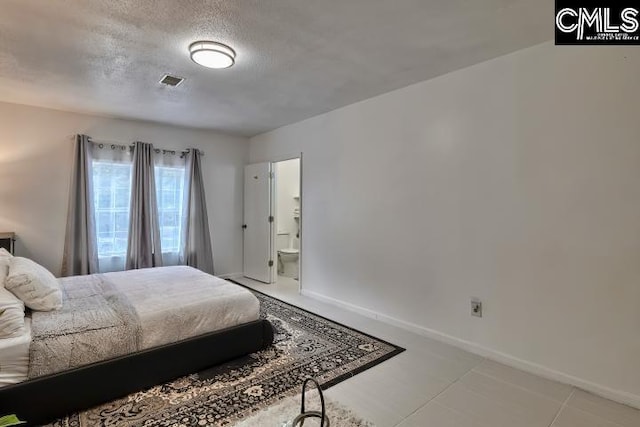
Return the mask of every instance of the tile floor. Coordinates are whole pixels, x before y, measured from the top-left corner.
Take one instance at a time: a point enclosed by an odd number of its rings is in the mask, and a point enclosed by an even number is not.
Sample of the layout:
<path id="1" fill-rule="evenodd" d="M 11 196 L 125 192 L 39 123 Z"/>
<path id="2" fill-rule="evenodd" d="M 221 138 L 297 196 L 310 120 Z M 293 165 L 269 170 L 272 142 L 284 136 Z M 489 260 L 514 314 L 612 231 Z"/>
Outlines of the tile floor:
<path id="1" fill-rule="evenodd" d="M 298 294 L 298 281 L 280 277 L 277 284 L 269 285 L 246 279 L 235 279 L 247 286 L 406 348 L 405 352 L 329 389 L 326 395 L 348 406 L 380 427 L 610 427 L 640 427 L 640 411 L 596 396 L 570 386 L 538 377 L 483 358 L 451 346 L 349 311 Z"/>

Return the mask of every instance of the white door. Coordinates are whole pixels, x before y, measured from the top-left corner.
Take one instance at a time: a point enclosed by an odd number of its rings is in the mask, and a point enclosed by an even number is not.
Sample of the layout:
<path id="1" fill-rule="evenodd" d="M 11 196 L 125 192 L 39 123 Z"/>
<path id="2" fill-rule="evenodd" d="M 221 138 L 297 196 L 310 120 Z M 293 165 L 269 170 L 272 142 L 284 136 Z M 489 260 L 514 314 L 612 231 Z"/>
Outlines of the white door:
<path id="1" fill-rule="evenodd" d="M 244 233 L 244 276 L 256 280 L 271 284 L 273 276 L 273 261 L 271 257 L 273 216 L 271 202 L 272 182 L 271 163 L 265 162 L 245 166 L 244 185 L 244 221 L 243 225 Z"/>

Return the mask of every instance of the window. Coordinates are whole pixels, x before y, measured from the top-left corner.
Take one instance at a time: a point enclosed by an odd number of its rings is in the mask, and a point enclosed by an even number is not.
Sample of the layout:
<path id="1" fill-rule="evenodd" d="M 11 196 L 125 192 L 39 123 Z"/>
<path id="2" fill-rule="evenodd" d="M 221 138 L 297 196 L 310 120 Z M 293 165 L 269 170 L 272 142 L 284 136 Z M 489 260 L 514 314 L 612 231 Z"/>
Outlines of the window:
<path id="1" fill-rule="evenodd" d="M 93 173 L 94 198 L 98 252 L 99 258 L 125 257 L 128 243 L 129 211 L 131 191 L 131 164 L 100 160 L 94 160 L 92 165 Z"/>
<path id="2" fill-rule="evenodd" d="M 92 171 L 99 268 L 99 272 L 118 271 L 124 270 L 129 238 L 129 227 L 133 163 L 131 150 L 97 149 L 93 152 Z M 185 161 L 179 156 L 166 156 L 158 155 L 154 169 L 159 229 L 163 263 L 167 265 L 178 265 L 182 238 L 183 198 L 185 187 Z"/>
<path id="3" fill-rule="evenodd" d="M 185 168 L 178 166 L 155 166 L 155 179 L 156 187 L 161 244 L 163 254 L 171 253 L 178 254 L 180 250 L 182 230 L 183 198 L 184 192 Z"/>

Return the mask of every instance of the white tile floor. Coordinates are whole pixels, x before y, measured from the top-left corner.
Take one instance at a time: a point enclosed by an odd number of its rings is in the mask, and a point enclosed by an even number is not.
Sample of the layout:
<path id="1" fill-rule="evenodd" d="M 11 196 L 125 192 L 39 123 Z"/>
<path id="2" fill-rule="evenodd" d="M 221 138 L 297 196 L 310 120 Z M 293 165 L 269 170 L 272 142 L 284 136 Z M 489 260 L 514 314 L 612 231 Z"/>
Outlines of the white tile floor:
<path id="1" fill-rule="evenodd" d="M 640 411 L 593 395 L 570 386 L 548 380 L 511 368 L 428 338 L 298 294 L 298 281 L 280 277 L 277 284 L 269 285 L 245 279 L 236 280 L 262 292 L 406 348 L 405 352 L 329 389 L 326 394 L 351 408 L 380 427 L 639 427 L 640 423 Z"/>

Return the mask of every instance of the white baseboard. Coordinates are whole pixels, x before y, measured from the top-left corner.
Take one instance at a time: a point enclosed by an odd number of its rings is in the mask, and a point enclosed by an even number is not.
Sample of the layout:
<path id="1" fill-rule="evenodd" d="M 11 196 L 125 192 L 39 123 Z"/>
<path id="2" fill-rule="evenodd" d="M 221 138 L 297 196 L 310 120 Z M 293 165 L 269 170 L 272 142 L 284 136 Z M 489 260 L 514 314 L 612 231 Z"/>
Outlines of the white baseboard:
<path id="1" fill-rule="evenodd" d="M 451 345 L 500 363 L 545 378 L 574 386 L 605 398 L 640 409 L 640 396 L 630 393 L 613 389 L 609 387 L 586 380 L 498 351 L 488 348 L 477 343 L 465 340 L 419 325 L 392 317 L 372 310 L 307 290 L 302 289 L 301 294 L 342 308 L 401 328 Z"/>
<path id="2" fill-rule="evenodd" d="M 224 274 L 218 275 L 216 276 L 225 279 L 236 279 L 242 277 L 243 277 L 243 273 L 227 273 L 229 274 Z"/>

